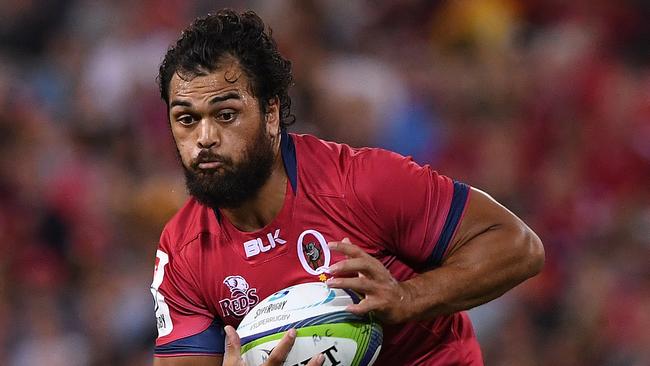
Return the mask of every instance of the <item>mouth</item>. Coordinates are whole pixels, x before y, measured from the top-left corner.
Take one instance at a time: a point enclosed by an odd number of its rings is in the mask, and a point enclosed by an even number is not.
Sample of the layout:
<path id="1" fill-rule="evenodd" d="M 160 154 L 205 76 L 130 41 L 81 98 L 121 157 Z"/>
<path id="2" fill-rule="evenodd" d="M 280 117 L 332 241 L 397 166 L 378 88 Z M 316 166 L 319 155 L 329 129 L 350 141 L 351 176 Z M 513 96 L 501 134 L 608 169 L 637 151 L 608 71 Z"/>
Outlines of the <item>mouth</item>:
<path id="1" fill-rule="evenodd" d="M 205 162 L 202 162 L 198 163 L 197 167 L 200 169 L 204 170 L 211 169 L 215 169 L 219 168 L 223 166 L 223 162 L 217 161 L 209 161 Z"/>
<path id="2" fill-rule="evenodd" d="M 213 170 L 223 168 L 225 167 L 227 160 L 223 157 L 217 155 L 206 150 L 202 150 L 198 155 L 192 165 L 192 168 L 196 170 Z"/>

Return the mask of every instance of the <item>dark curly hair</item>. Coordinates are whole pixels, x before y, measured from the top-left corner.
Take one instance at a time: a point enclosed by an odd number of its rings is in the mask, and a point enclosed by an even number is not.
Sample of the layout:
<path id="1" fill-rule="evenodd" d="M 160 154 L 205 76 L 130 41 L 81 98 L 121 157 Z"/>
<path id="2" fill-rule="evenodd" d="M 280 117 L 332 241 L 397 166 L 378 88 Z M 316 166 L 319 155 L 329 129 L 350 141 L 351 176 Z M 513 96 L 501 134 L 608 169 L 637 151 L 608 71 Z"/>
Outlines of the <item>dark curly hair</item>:
<path id="1" fill-rule="evenodd" d="M 270 103 L 276 96 L 279 100 L 280 124 L 283 129 L 294 123 L 295 117 L 290 113 L 291 100 L 287 92 L 292 82 L 291 62 L 283 57 L 279 52 L 276 44 L 272 37 L 270 27 L 267 31 L 261 18 L 254 11 L 247 11 L 240 14 L 230 9 L 224 9 L 212 14 L 198 18 L 187 28 L 182 33 L 176 43 L 169 48 L 159 68 L 158 82 L 162 99 L 169 105 L 169 88 L 172 77 L 176 72 L 185 77 L 193 77 L 215 71 L 223 57 L 232 56 L 238 60 L 240 66 L 249 79 L 253 95 L 258 99 L 262 112 L 266 111 Z"/>

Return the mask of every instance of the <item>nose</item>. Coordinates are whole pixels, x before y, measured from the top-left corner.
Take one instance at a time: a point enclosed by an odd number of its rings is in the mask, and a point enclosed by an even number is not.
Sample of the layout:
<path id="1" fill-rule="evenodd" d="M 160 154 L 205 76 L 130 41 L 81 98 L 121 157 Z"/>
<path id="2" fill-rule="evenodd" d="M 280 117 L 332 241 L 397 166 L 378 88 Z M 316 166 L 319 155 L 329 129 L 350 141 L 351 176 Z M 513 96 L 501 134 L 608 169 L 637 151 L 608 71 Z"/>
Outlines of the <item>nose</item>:
<path id="1" fill-rule="evenodd" d="M 205 149 L 213 147 L 218 144 L 220 140 L 218 128 L 215 124 L 210 122 L 206 117 L 199 122 L 198 131 L 199 135 L 197 141 L 197 146 L 202 149 Z"/>

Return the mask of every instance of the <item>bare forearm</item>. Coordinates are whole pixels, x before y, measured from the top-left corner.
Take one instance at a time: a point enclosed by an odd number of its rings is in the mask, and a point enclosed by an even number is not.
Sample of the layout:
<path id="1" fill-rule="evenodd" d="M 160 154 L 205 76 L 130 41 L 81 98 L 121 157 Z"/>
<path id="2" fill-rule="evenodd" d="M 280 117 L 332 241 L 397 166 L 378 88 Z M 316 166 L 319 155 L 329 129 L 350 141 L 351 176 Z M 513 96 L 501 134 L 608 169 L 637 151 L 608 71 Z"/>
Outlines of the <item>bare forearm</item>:
<path id="1" fill-rule="evenodd" d="M 406 291 L 405 301 L 406 319 L 425 318 L 469 309 L 495 299 L 521 282 L 540 272 L 544 259 L 544 253 L 539 238 L 523 224 L 505 226 L 501 225 L 492 227 L 466 242 L 438 268 L 422 274 L 402 283 Z M 504 241 L 508 241 L 509 245 L 503 245 Z"/>

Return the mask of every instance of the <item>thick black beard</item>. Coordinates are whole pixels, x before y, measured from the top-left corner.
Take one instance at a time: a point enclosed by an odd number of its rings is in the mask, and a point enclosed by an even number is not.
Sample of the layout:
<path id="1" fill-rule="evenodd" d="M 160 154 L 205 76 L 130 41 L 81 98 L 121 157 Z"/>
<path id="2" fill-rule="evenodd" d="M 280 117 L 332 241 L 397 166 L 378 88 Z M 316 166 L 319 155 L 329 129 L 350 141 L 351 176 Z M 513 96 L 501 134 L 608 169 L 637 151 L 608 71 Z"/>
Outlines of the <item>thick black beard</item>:
<path id="1" fill-rule="evenodd" d="M 186 181 L 186 186 L 189 194 L 202 204 L 214 209 L 219 208 L 237 208 L 247 201 L 255 197 L 263 185 L 270 177 L 274 160 L 273 141 L 264 134 L 264 129 L 260 129 L 260 132 L 256 138 L 248 147 L 244 154 L 242 161 L 236 165 L 229 159 L 224 159 L 223 169 L 203 170 L 197 168 L 198 164 L 194 164 L 189 168 L 183 164 Z"/>

